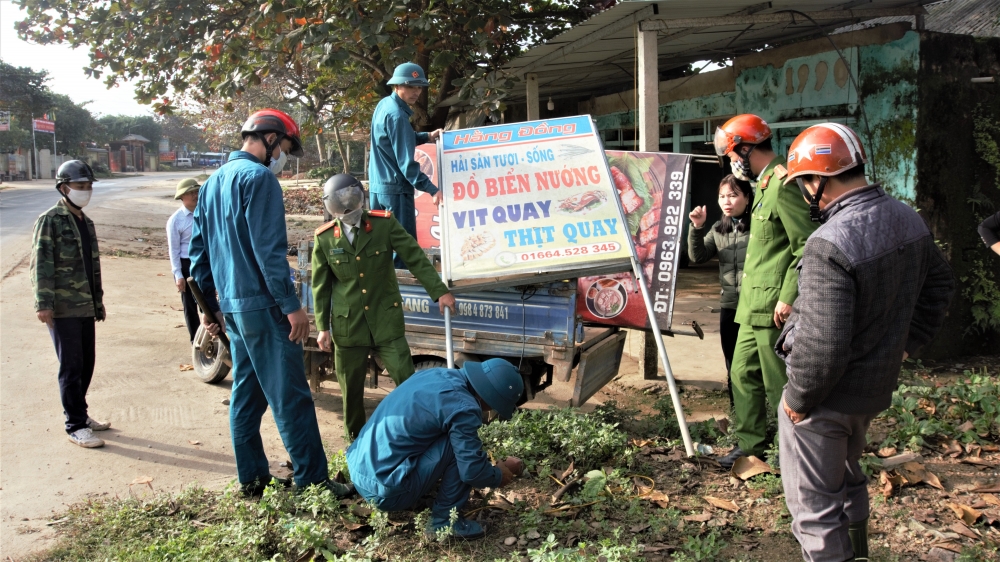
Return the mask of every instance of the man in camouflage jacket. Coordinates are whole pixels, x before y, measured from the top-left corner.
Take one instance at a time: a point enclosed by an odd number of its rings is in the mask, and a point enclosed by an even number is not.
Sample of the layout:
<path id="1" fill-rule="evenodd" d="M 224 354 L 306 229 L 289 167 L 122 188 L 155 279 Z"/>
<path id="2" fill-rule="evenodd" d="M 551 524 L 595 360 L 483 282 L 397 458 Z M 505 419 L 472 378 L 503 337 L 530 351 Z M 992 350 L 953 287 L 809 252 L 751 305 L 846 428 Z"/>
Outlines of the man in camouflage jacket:
<path id="1" fill-rule="evenodd" d="M 103 441 L 93 435 L 93 431 L 107 429 L 110 425 L 89 418 L 86 394 L 93 375 L 95 360 L 95 321 L 105 320 L 99 252 L 94 224 L 81 210 L 89 201 L 94 174 L 86 163 L 74 160 L 64 163 L 59 169 L 56 188 L 64 198 L 39 217 L 34 227 L 30 274 L 34 290 L 36 315 L 49 329 L 60 363 L 58 377 L 67 433 L 71 442 L 89 448 L 103 446 Z"/>

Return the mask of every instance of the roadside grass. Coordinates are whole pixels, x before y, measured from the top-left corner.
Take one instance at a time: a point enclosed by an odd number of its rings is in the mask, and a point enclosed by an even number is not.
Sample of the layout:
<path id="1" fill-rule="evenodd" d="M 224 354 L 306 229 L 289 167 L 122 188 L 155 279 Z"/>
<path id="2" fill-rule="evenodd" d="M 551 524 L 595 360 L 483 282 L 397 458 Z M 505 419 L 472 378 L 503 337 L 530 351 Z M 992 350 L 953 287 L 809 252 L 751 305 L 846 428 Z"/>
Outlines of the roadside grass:
<path id="1" fill-rule="evenodd" d="M 307 561 L 457 560 L 555 562 L 664 560 L 672 562 L 798 560 L 798 546 L 791 535 L 780 476 L 763 473 L 744 483 L 719 470 L 710 459 L 684 457 L 672 408 L 647 404 L 650 416 L 610 401 L 588 415 L 572 409 L 522 410 L 509 421 L 487 424 L 480 432 L 492 459 L 516 454 L 526 461 L 527 472 L 506 489 L 474 492 L 464 514 L 483 523 L 489 534 L 482 540 L 465 542 L 443 534 L 425 535 L 430 512 L 422 505 L 412 512 L 384 513 L 358 499 L 338 500 L 327 491 L 309 489 L 298 494 L 270 487 L 259 502 L 241 499 L 234 484 L 220 493 L 193 487 L 180 493 L 74 504 L 58 521 L 59 541 L 53 550 L 33 558 L 33 562 L 64 560 L 186 560 Z M 903 444 L 903 437 L 919 434 L 929 443 L 939 437 L 904 427 L 931 419 L 953 426 L 973 422 L 969 443 L 995 439 L 995 416 L 973 415 L 974 409 L 990 410 L 998 385 L 983 373 L 967 373 L 951 382 L 929 383 L 925 377 L 908 380 L 894 396 L 894 408 L 883 417 L 896 419 L 888 438 Z M 906 528 L 913 510 L 875 493 L 872 498 L 875 560 L 915 560 L 930 547 Z M 963 543 L 959 561 L 997 560 L 997 543 L 988 524 L 976 523 L 982 542 Z M 711 420 L 690 425 L 700 442 L 721 447 L 733 439 L 724 427 Z M 343 452 L 331 457 L 331 474 L 347 474 Z M 927 399 L 931 406 L 907 409 L 907 399 Z M 944 508 L 938 516 L 944 524 L 951 512 Z M 708 499 L 733 502 L 724 509 Z M 917 412 L 913 420 L 901 417 L 904 411 Z M 765 456 L 776 462 L 776 447 Z"/>

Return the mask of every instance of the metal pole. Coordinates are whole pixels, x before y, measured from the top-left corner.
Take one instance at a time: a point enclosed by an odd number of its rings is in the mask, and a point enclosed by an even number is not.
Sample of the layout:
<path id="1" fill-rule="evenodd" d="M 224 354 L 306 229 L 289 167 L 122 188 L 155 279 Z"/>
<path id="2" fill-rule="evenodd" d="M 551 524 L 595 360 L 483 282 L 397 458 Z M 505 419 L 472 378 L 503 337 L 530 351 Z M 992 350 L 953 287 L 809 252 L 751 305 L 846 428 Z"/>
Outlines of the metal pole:
<path id="1" fill-rule="evenodd" d="M 642 295 L 658 352 L 664 369 L 675 412 L 687 455 L 694 456 L 695 452 L 684 414 L 677 387 L 663 341 L 662 335 L 657 322 L 641 265 L 637 261 L 633 250 L 632 264 Z"/>
<path id="2" fill-rule="evenodd" d="M 33 153 L 33 163 L 34 173 L 33 175 L 35 179 L 41 179 L 38 169 L 40 165 L 38 154 L 37 145 L 35 135 L 35 126 L 33 114 L 31 114 L 32 128 Z"/>
<path id="3" fill-rule="evenodd" d="M 454 357 L 454 344 L 452 331 L 451 314 L 449 309 L 445 307 L 444 314 L 447 368 L 451 369 L 455 368 Z M 442 176 L 443 162 L 443 139 L 440 135 L 436 141 L 437 165 L 437 185 L 439 190 L 443 190 Z M 447 273 L 448 275 L 446 240 L 442 237 L 440 249 L 442 269 L 441 273 L 442 279 L 446 286 L 448 285 Z M 442 206 L 446 199 L 442 196 Z"/>
<path id="4" fill-rule="evenodd" d="M 680 400 L 679 393 L 672 371 L 652 304 L 642 267 L 638 260 L 634 241 L 631 236 L 626 236 L 630 250 L 630 259 L 634 273 L 642 295 L 649 322 L 665 374 L 682 438 L 688 456 L 694 456 L 695 452 Z M 614 199 L 619 209 L 620 215 L 624 221 L 625 213 L 620 199 L 617 195 Z M 607 177 L 612 178 L 606 157 L 603 161 Z M 594 123 L 594 130 L 598 129 Z"/>

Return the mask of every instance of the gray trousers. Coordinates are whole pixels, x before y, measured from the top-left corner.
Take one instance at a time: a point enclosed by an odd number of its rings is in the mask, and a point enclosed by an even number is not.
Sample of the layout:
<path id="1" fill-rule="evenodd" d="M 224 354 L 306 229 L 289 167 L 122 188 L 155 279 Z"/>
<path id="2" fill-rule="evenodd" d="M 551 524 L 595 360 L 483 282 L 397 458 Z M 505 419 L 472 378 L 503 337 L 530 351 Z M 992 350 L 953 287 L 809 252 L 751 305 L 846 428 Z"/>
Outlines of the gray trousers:
<path id="1" fill-rule="evenodd" d="M 849 524 L 869 518 L 868 480 L 858 462 L 866 445 L 866 431 L 877 414 L 848 415 L 820 406 L 813 408 L 802 422 L 794 425 L 780 404 L 778 409 L 780 465 L 786 503 L 793 520 L 792 531 L 801 546 L 803 559 L 808 562 L 843 562 L 854 556 L 848 533 Z"/>

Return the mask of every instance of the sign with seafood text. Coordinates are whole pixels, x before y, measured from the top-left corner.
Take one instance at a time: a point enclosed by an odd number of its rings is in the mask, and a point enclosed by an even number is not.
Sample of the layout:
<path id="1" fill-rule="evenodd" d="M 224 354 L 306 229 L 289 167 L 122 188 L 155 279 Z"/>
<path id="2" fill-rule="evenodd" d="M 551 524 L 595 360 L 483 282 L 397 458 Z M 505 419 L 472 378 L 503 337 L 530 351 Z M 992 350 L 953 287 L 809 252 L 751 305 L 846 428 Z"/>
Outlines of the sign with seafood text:
<path id="1" fill-rule="evenodd" d="M 671 327 L 676 277 L 680 255 L 687 250 L 682 235 L 687 209 L 686 196 L 690 179 L 690 154 L 607 151 L 606 155 L 616 190 L 626 214 L 626 234 L 632 237 L 638 261 L 641 265 L 659 328 L 667 331 Z M 578 278 L 577 311 L 584 321 L 635 328 L 648 329 L 650 325 L 642 294 L 637 286 L 635 275 L 631 271 L 618 274 Z"/>
<path id="2" fill-rule="evenodd" d="M 589 115 L 444 132 L 440 150 L 439 183 L 444 193 L 442 220 L 443 259 L 447 278 L 452 281 L 557 272 L 596 270 L 621 262 L 623 271 L 629 269 L 631 253 L 626 225 L 600 141 Z"/>

